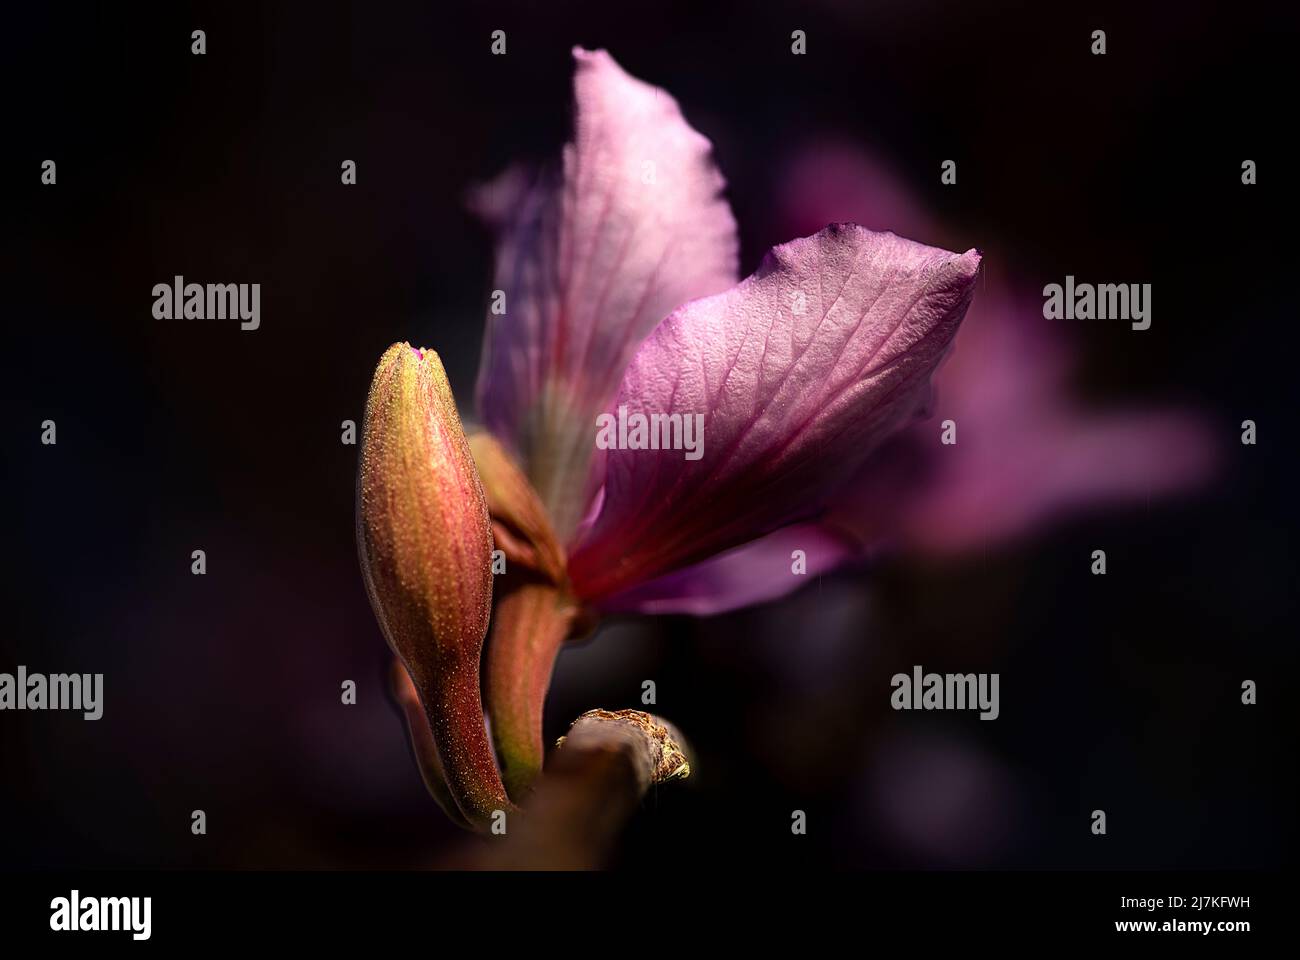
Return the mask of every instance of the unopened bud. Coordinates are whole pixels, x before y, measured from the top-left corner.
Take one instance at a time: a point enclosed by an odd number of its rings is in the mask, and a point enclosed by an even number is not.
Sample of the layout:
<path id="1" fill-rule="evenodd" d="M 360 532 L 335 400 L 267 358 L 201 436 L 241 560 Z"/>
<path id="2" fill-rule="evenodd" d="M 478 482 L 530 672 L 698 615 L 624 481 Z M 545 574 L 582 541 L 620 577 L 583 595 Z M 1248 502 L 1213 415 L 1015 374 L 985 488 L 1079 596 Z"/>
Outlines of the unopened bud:
<path id="1" fill-rule="evenodd" d="M 357 521 L 361 567 L 372 606 L 388 643 L 405 667 L 419 694 L 451 795 L 471 824 L 484 824 L 495 810 L 509 807 L 486 733 L 479 689 L 480 655 L 491 611 L 491 529 L 486 501 L 438 354 L 402 343 L 390 347 L 379 361 L 368 397 L 360 454 Z"/>

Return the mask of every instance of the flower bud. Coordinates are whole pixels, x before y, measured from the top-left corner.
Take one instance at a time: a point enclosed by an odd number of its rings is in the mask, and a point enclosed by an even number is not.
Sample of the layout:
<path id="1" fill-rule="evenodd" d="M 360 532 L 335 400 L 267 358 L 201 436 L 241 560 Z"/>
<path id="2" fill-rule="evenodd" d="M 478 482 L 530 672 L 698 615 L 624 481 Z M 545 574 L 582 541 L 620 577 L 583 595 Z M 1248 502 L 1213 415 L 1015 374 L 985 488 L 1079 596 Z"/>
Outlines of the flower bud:
<path id="1" fill-rule="evenodd" d="M 357 533 L 362 572 L 373 609 L 387 641 L 408 672 L 421 700 L 449 791 L 467 820 L 480 826 L 490 819 L 493 811 L 509 807 L 486 733 L 479 686 L 480 655 L 491 611 L 491 531 L 487 504 L 441 362 L 436 353 L 403 343 L 390 346 L 378 363 L 367 402 L 358 480 Z"/>

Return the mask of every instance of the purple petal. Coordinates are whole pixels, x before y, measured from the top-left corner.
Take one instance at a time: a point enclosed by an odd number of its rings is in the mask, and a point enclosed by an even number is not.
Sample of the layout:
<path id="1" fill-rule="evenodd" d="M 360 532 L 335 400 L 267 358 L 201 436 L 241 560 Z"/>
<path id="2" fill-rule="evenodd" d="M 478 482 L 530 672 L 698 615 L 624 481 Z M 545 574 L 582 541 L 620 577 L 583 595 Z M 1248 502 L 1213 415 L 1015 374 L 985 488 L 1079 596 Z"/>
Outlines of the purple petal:
<path id="1" fill-rule="evenodd" d="M 854 538 L 816 522 L 786 526 L 759 539 L 686 568 L 612 596 L 600 604 L 602 612 L 615 613 L 713 615 L 780 598 L 847 563 L 864 555 L 863 546 Z"/>
<path id="2" fill-rule="evenodd" d="M 686 450 L 610 449 L 602 511 L 570 559 L 570 574 L 580 595 L 593 602 L 736 546 L 818 510 L 830 490 L 857 469 L 878 442 L 917 412 L 927 399 L 929 376 L 949 343 L 973 295 L 981 255 L 974 250 L 959 255 L 844 223 L 773 249 L 755 274 L 725 293 L 682 306 L 656 329 L 630 363 L 616 402 L 628 415 L 675 414 L 703 422 L 702 456 L 686 460 Z"/>
<path id="3" fill-rule="evenodd" d="M 506 294 L 506 313 L 490 316 L 478 384 L 478 408 L 487 427 L 512 447 L 540 495 L 562 540 L 570 535 L 594 492 L 592 423 L 614 396 L 625 368 L 643 339 L 669 312 L 688 300 L 722 291 L 736 283 L 738 247 L 734 220 L 722 193 L 725 183 L 712 161 L 710 142 L 688 125 L 671 95 L 628 75 L 606 52 L 575 49 L 575 138 L 564 150 L 562 176 L 531 178 L 515 169 L 478 195 L 474 204 L 499 230 L 495 287 Z"/>

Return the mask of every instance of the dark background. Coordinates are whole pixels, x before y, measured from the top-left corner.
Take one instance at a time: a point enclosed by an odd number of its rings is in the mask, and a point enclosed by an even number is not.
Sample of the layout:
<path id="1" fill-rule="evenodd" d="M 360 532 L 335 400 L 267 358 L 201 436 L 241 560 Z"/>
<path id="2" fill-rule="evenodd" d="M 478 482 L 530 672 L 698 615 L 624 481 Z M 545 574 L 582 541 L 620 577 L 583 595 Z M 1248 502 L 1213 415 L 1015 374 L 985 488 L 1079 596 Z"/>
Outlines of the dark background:
<path id="1" fill-rule="evenodd" d="M 1239 4 L 1043 9 L 1020 3 L 477 4 L 470 14 L 435 5 L 278 8 L 71 6 L 5 12 L 7 256 L 4 445 L 12 499 L 0 670 L 105 673 L 105 715 L 0 713 L 0 866 L 400 867 L 429 865 L 462 839 L 425 795 L 382 678 L 387 656 L 358 575 L 353 529 L 356 448 L 339 444 L 340 420 L 359 419 L 374 361 L 390 342 L 407 339 L 439 350 L 468 409 L 492 268 L 489 238 L 463 210 L 464 190 L 516 159 L 549 159 L 568 135 L 572 44 L 608 48 L 630 73 L 672 91 L 692 124 L 713 139 L 742 235 L 742 275 L 777 241 L 774 170 L 790 149 L 825 133 L 881 145 L 932 210 L 980 246 L 993 236 L 1017 250 L 1024 275 L 1150 279 L 1159 315 L 1148 336 L 1125 337 L 1115 325 L 1082 323 L 1081 392 L 1097 398 L 1180 398 L 1212 412 L 1228 437 L 1219 481 L 1194 500 L 1097 515 L 961 562 L 891 561 L 812 584 L 789 602 L 714 619 L 609 623 L 590 645 L 563 654 L 548 710 L 548 738 L 585 708 L 636 706 L 644 679 L 699 752 L 693 780 L 649 796 L 616 861 L 622 866 L 1242 867 L 1289 863 L 1295 844 L 1295 460 L 1293 189 L 1294 27 Z M 1001 719 L 890 711 L 888 677 L 912 666 L 1001 672 Z M 200 282 L 261 282 L 262 329 L 244 334 L 235 321 L 154 321 L 151 288 L 178 273 Z M 1094 579 L 1080 558 L 1106 543 L 1112 572 Z M 959 159 L 960 186 L 941 189 L 934 171 L 943 157 Z M 1260 422 L 1258 447 L 1235 443 L 1242 418 Z M 1240 186 L 1241 159 L 1258 160 L 1259 186 Z M 1108 31 L 1108 56 L 1088 54 L 1092 29 Z M 1089 811 L 1107 810 L 1108 836 L 1089 834 Z M 790 810 L 808 811 L 809 835 L 790 835 Z M 808 31 L 808 56 L 789 55 L 792 29 Z M 508 56 L 488 55 L 494 28 L 508 31 Z M 58 186 L 40 186 L 41 160 L 58 161 Z M 1241 680 L 1258 681 L 1260 704 L 1240 705 Z M 340 186 L 341 160 L 358 162 L 358 186 Z M 58 421 L 58 446 L 39 444 L 43 419 Z M 344 679 L 358 682 L 359 705 L 339 704 Z M 190 576 L 194 548 L 207 550 L 208 575 Z M 189 54 L 194 28 L 207 30 L 207 56 Z M 208 813 L 208 836 L 189 833 L 194 808 Z"/>

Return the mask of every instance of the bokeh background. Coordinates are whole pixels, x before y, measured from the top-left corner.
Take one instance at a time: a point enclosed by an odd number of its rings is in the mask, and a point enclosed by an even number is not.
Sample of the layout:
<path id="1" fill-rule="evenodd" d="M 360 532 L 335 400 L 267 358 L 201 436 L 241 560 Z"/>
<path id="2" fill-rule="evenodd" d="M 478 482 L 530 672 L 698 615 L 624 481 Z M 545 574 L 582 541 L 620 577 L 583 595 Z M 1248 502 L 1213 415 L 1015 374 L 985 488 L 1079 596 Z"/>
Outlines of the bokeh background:
<path id="1" fill-rule="evenodd" d="M 692 782 L 650 794 L 617 853 L 617 867 L 1273 867 L 1295 853 L 1295 457 L 1293 190 L 1284 116 L 1293 48 L 1283 24 L 1235 5 L 1179 4 L 1176 12 L 1101 5 L 822 2 L 792 6 L 745 3 L 385 5 L 233 10 L 227 5 L 48 7 L 6 11 L 8 259 L 4 437 L 11 506 L 0 670 L 104 672 L 105 717 L 90 724 L 71 714 L 0 713 L 0 866 L 421 867 L 465 842 L 426 796 L 383 682 L 387 656 L 358 575 L 353 529 L 356 448 L 340 444 L 340 421 L 359 418 L 374 361 L 390 342 L 407 339 L 437 349 L 468 408 L 491 276 L 491 240 L 463 209 L 465 190 L 517 159 L 548 160 L 569 134 L 571 46 L 607 47 L 631 73 L 672 91 L 691 123 L 712 139 L 741 231 L 743 274 L 790 231 L 790 165 L 814 144 L 833 142 L 880 158 L 953 243 L 1005 251 L 998 268 L 1036 287 L 1064 278 L 1154 283 L 1154 327 L 1136 336 L 1122 322 L 1078 321 L 1075 390 L 1090 404 L 1177 403 L 1197 411 L 1222 444 L 1216 477 L 1191 495 L 1073 516 L 1024 538 L 940 559 L 907 553 L 813 582 L 786 602 L 721 617 L 616 621 L 560 658 L 548 712 L 548 738 L 587 708 L 637 706 L 643 679 L 698 751 Z M 890 711 L 888 677 L 919 663 L 928 669 L 1001 673 L 1001 717 Z M 178 273 L 201 282 L 261 282 L 263 325 L 253 334 L 231 321 L 154 321 L 150 288 Z M 1237 443 L 1244 417 L 1260 423 L 1257 447 Z M 1106 547 L 1110 574 L 1090 576 L 1088 555 Z M 58 187 L 39 185 L 40 161 L 58 161 Z M 1240 185 L 1241 159 L 1259 161 L 1259 185 Z M 489 33 L 507 30 L 508 56 L 489 56 Z M 958 186 L 940 186 L 939 163 L 958 160 Z M 1259 705 L 1240 705 L 1241 680 L 1259 682 Z M 58 446 L 40 446 L 39 423 L 57 420 Z M 1108 56 L 1089 55 L 1089 34 L 1107 30 Z M 1108 836 L 1090 835 L 1092 809 L 1108 811 Z M 339 185 L 341 160 L 357 161 L 358 185 Z M 789 54 L 794 28 L 808 31 L 808 56 Z M 791 810 L 807 811 L 809 835 L 791 836 Z M 207 550 L 207 576 L 189 574 L 194 548 Z M 194 808 L 207 811 L 208 836 L 189 833 Z M 208 55 L 190 56 L 194 28 L 207 31 Z M 359 684 L 358 705 L 339 703 L 345 679 Z"/>

